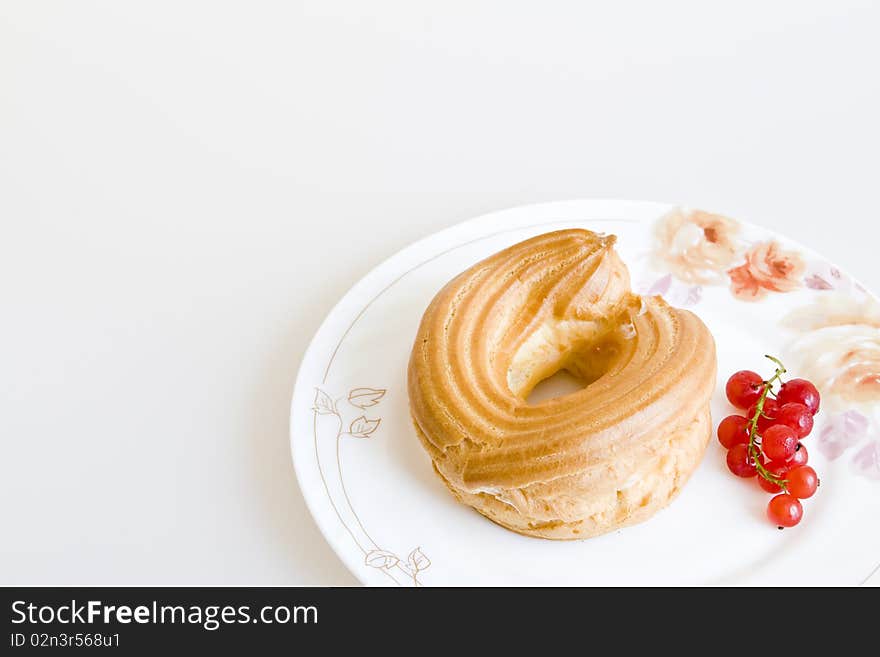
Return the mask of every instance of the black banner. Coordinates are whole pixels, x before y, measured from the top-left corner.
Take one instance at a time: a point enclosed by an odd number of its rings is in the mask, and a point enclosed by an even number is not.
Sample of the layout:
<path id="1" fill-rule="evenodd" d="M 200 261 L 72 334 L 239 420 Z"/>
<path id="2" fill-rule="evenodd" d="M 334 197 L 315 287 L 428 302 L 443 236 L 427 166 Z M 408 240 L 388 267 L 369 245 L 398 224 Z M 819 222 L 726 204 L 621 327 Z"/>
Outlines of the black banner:
<path id="1" fill-rule="evenodd" d="M 740 632 L 768 613 L 790 616 L 805 628 L 805 617 L 784 600 L 827 603 L 832 590 L 671 589 L 466 589 L 266 588 L 2 588 L 4 634 L 0 640 L 2 655 L 45 650 L 126 654 L 155 654 L 159 651 L 206 650 L 218 649 L 236 654 L 257 649 L 280 648 L 294 653 L 300 648 L 332 650 L 331 655 L 356 646 L 364 654 L 407 646 L 413 651 L 436 645 L 468 644 L 465 654 L 472 652 L 475 642 L 488 642 L 497 650 L 503 644 L 556 646 L 555 651 L 599 641 L 629 648 L 646 641 L 655 648 L 675 646 L 696 632 L 711 628 Z M 874 625 L 859 622 L 858 614 L 876 608 L 865 599 L 877 597 L 873 589 L 853 593 L 864 601 L 847 614 L 847 638 L 853 640 L 857 631 Z M 821 627 L 811 623 L 809 634 L 813 641 Z"/>

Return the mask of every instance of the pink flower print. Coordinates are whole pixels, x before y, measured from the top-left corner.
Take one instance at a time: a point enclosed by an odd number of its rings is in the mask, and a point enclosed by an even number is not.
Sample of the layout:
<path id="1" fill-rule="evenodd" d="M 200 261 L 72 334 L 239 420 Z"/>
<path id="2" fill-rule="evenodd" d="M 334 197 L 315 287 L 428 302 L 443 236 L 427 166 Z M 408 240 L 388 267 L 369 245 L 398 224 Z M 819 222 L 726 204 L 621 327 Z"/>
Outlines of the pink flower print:
<path id="1" fill-rule="evenodd" d="M 668 274 L 655 281 L 644 293 L 645 296 L 663 295 L 667 293 L 672 283 L 672 274 Z"/>
<path id="2" fill-rule="evenodd" d="M 817 273 L 805 278 L 805 286 L 810 289 L 817 290 L 829 290 L 833 289 L 833 285 Z"/>
<path id="3" fill-rule="evenodd" d="M 804 284 L 808 289 L 820 291 L 835 290 L 841 290 L 845 291 L 851 287 L 852 281 L 845 277 L 839 269 L 823 260 L 814 259 L 808 261 L 804 279 Z"/>
<path id="4" fill-rule="evenodd" d="M 666 274 L 652 283 L 640 286 L 640 293 L 644 296 L 651 296 L 660 295 L 671 305 L 678 307 L 683 307 L 692 306 L 698 303 L 702 297 L 702 286 L 698 285 L 688 285 L 674 279 L 671 274 Z"/>
<path id="5" fill-rule="evenodd" d="M 821 453 L 830 460 L 834 460 L 840 456 L 850 447 L 858 443 L 866 436 L 868 428 L 868 418 L 853 409 L 842 413 L 833 415 L 821 431 L 818 441 L 818 446 Z"/>
<path id="6" fill-rule="evenodd" d="M 880 481 L 880 441 L 872 440 L 856 453 L 852 461 L 852 465 L 856 473 L 871 479 Z"/>

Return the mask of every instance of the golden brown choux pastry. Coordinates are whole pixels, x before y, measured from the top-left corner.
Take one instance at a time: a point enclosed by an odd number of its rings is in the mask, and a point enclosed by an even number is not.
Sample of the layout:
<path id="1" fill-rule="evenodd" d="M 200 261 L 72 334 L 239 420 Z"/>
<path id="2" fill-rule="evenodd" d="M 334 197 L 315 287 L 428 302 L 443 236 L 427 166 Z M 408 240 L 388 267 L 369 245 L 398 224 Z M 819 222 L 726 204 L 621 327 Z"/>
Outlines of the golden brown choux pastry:
<path id="1" fill-rule="evenodd" d="M 640 297 L 631 293 L 628 270 L 613 248 L 617 238 L 574 228 L 540 235 L 510 247 L 478 263 L 452 280 L 438 293 L 424 313 L 411 354 L 408 373 L 410 408 L 418 435 L 440 477 L 457 499 L 504 527 L 526 535 L 555 539 L 587 538 L 645 520 L 667 504 L 683 486 L 703 456 L 711 431 L 709 400 L 716 380 L 715 342 L 705 325 L 692 313 L 670 307 L 659 297 Z M 537 383 L 564 368 L 583 381 L 583 389 L 535 404 L 526 400 Z"/>

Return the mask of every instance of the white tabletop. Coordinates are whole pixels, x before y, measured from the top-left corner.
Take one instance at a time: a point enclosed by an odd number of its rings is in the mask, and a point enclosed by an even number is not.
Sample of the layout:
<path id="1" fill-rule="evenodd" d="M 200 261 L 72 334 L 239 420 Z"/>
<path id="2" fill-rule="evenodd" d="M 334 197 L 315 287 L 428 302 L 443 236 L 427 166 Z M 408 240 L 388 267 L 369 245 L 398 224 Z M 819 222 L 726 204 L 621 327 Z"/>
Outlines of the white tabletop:
<path id="1" fill-rule="evenodd" d="M 288 435 L 289 401 L 297 366 L 312 334 L 335 301 L 367 270 L 411 241 L 475 214 L 523 203 L 578 197 L 608 197 L 684 202 L 766 225 L 816 248 L 874 289 L 880 290 L 877 264 L 880 85 L 875 66 L 880 59 L 880 4 L 851 1 L 711 3 L 693 2 L 558 3 L 358 2 L 197 3 L 21 2 L 0 7 L 0 442 L 0 584 L 355 584 L 309 518 L 291 468 Z"/>

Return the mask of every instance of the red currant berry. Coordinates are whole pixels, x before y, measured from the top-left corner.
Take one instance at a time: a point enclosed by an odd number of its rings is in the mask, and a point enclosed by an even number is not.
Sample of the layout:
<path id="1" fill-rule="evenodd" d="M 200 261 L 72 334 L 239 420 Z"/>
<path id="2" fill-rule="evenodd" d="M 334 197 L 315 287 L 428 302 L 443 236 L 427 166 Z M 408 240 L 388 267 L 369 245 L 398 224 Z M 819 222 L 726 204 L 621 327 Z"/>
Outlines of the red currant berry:
<path id="1" fill-rule="evenodd" d="M 778 479 L 786 479 L 786 475 L 789 469 L 788 464 L 769 462 L 764 467 L 774 476 Z M 762 489 L 770 493 L 778 493 L 784 491 L 781 487 L 766 479 L 762 476 L 758 476 L 757 479 L 758 483 Z"/>
<path id="2" fill-rule="evenodd" d="M 804 379 L 791 379 L 782 385 L 777 395 L 777 399 L 780 404 L 793 403 L 800 403 L 807 407 L 814 416 L 818 412 L 820 404 L 820 396 L 818 391 L 812 383 Z"/>
<path id="3" fill-rule="evenodd" d="M 792 458 L 796 452 L 798 441 L 794 430 L 787 426 L 778 424 L 770 427 L 763 433 L 761 443 L 761 449 L 769 460 L 780 462 L 785 462 Z"/>
<path id="4" fill-rule="evenodd" d="M 768 504 L 767 511 L 767 515 L 771 522 L 780 528 L 796 526 L 801 520 L 803 515 L 803 508 L 798 499 L 791 495 L 783 493 L 772 498 Z"/>
<path id="5" fill-rule="evenodd" d="M 790 471 L 787 476 L 788 483 L 787 488 L 789 494 L 800 499 L 805 499 L 811 497 L 817 490 L 819 482 L 816 472 L 811 466 L 800 466 Z"/>
<path id="6" fill-rule="evenodd" d="M 747 478 L 755 476 L 757 472 L 754 460 L 749 453 L 748 445 L 740 443 L 735 445 L 727 452 L 727 465 L 730 471 L 737 476 Z"/>
<path id="7" fill-rule="evenodd" d="M 763 405 L 762 414 L 758 419 L 757 426 L 759 434 L 763 434 L 768 428 L 776 423 L 776 416 L 778 409 L 777 401 L 771 398 L 766 398 Z M 747 410 L 747 417 L 750 421 L 757 411 L 756 404 L 754 404 Z"/>
<path id="8" fill-rule="evenodd" d="M 808 452 L 806 446 L 799 442 L 796 448 L 795 453 L 786 465 L 791 469 L 804 465 L 808 462 Z"/>
<path id="9" fill-rule="evenodd" d="M 726 395 L 731 404 L 738 408 L 743 409 L 747 408 L 759 399 L 763 386 L 763 380 L 760 375 L 752 371 L 743 370 L 735 373 L 728 379 L 726 386 Z"/>
<path id="10" fill-rule="evenodd" d="M 736 444 L 744 444 L 749 442 L 749 433 L 748 420 L 744 417 L 737 415 L 730 415 L 722 420 L 717 429 L 717 434 L 719 441 L 725 448 L 729 449 Z"/>
<path id="11" fill-rule="evenodd" d="M 798 438 L 801 439 L 809 435 L 813 427 L 813 415 L 807 407 L 802 404 L 790 402 L 780 406 L 776 414 L 775 423 L 788 426 L 794 430 Z"/>

